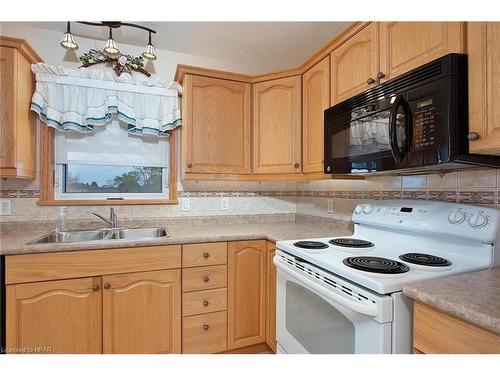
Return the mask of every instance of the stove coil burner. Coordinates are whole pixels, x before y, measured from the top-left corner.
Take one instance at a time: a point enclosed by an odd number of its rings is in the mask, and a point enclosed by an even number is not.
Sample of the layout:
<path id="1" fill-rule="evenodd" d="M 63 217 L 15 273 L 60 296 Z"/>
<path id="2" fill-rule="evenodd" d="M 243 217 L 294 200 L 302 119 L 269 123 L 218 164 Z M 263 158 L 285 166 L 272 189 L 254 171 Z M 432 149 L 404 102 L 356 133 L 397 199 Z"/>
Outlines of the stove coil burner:
<path id="1" fill-rule="evenodd" d="M 358 270 L 375 273 L 388 274 L 398 274 L 407 272 L 411 269 L 408 266 L 400 262 L 389 259 L 377 257 L 366 257 L 350 257 L 343 260 L 343 263 L 347 266 Z"/>
<path id="2" fill-rule="evenodd" d="M 409 263 L 420 265 L 435 267 L 443 267 L 450 266 L 452 263 L 447 259 L 436 256 L 430 254 L 418 253 L 407 253 L 399 256 L 400 259 Z"/>
<path id="3" fill-rule="evenodd" d="M 322 242 L 316 241 L 299 241 L 294 243 L 294 246 L 305 249 L 325 249 L 329 247 L 328 245 Z"/>
<path id="4" fill-rule="evenodd" d="M 329 241 L 330 244 L 345 247 L 360 248 L 364 248 L 373 247 L 374 245 L 372 242 L 364 240 L 349 238 L 336 238 Z"/>

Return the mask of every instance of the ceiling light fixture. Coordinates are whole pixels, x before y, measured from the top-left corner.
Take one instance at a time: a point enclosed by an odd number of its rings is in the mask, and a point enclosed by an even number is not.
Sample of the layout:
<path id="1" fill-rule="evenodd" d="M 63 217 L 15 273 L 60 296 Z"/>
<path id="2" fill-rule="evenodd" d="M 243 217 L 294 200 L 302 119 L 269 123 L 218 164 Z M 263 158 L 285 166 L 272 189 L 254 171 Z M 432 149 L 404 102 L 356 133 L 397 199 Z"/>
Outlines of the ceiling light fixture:
<path id="1" fill-rule="evenodd" d="M 151 32 L 149 32 L 149 41 L 147 45 L 145 50 L 142 55 L 145 59 L 152 60 L 156 60 L 157 58 L 157 56 L 155 54 L 155 48 L 152 44 L 151 39 Z"/>
<path id="2" fill-rule="evenodd" d="M 116 55 L 120 53 L 120 52 L 117 47 L 116 42 L 113 40 L 112 35 L 112 27 L 109 27 L 109 39 L 108 39 L 104 48 L 104 51 L 110 55 Z"/>
<path id="3" fill-rule="evenodd" d="M 64 35 L 63 39 L 60 44 L 62 47 L 68 50 L 76 50 L 79 48 L 76 42 L 75 41 L 74 37 L 71 33 L 70 28 L 70 22 L 67 22 L 67 27 L 66 32 Z"/>

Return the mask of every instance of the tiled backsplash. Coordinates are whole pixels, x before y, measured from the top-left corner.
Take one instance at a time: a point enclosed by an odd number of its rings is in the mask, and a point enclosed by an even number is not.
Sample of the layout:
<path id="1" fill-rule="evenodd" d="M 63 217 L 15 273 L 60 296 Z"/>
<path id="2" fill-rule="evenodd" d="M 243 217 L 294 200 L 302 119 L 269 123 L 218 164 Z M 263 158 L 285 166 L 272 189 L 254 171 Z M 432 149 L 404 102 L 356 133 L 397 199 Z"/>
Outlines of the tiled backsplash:
<path id="1" fill-rule="evenodd" d="M 179 198 L 190 198 L 190 211 L 181 211 L 181 205 L 151 205 L 131 206 L 123 205 L 115 206 L 119 218 L 167 218 L 201 216 L 299 213 L 348 220 L 356 203 L 377 199 L 426 199 L 499 206 L 500 174 L 495 169 L 454 172 L 449 173 L 441 177 L 437 174 L 399 177 L 387 176 L 370 177 L 364 180 L 327 180 L 303 182 L 262 183 L 252 182 L 191 182 L 184 184 L 183 191 L 179 191 Z M 0 217 L 2 221 L 55 220 L 59 207 L 37 206 L 38 192 L 36 183 L 29 183 L 19 180 L 2 180 L 0 184 L 0 197 L 11 199 L 12 205 L 12 215 Z M 69 206 L 68 211 L 68 220 L 81 220 L 90 219 L 88 209 L 106 214 L 111 206 Z M 221 209 L 221 199 L 227 197 L 228 209 Z"/>

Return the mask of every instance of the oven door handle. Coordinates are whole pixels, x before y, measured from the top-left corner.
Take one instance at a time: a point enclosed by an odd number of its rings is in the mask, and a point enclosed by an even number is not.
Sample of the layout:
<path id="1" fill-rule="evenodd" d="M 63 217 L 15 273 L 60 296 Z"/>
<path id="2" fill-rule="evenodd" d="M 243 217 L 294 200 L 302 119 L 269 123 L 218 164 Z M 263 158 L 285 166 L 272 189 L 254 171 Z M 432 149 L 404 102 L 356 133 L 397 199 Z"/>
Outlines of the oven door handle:
<path id="1" fill-rule="evenodd" d="M 378 309 L 375 304 L 367 305 L 350 300 L 339 295 L 316 283 L 305 277 L 298 272 L 282 264 L 280 261 L 273 257 L 273 262 L 277 268 L 290 275 L 299 281 L 305 286 L 309 288 L 319 294 L 326 297 L 339 304 L 356 312 L 366 315 L 374 317 L 378 316 Z"/>

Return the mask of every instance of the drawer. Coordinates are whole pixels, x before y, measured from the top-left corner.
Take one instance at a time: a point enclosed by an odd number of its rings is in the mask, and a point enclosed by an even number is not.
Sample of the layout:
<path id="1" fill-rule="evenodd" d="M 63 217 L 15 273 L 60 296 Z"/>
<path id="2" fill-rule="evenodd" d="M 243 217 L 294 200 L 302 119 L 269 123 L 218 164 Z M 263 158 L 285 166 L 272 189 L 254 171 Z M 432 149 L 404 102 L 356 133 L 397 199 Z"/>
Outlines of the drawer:
<path id="1" fill-rule="evenodd" d="M 183 245 L 182 263 L 183 267 L 207 266 L 212 265 L 227 264 L 227 242 L 219 242 L 217 243 L 193 244 Z"/>
<path id="2" fill-rule="evenodd" d="M 181 268 L 181 245 L 166 245 L 164 246 L 154 246 L 112 249 L 61 252 L 30 254 L 10 255 L 5 257 L 5 274 L 6 284 L 11 284 L 51 280 L 78 278 L 114 274 Z"/>
<path id="3" fill-rule="evenodd" d="M 226 351 L 227 345 L 227 313 L 224 311 L 182 318 L 183 325 L 182 330 L 182 352 L 195 354 L 216 353 Z"/>
<path id="4" fill-rule="evenodd" d="M 222 289 L 215 289 L 198 291 L 183 293 L 182 300 L 182 317 L 188 316 L 209 313 L 219 311 L 227 310 L 227 288 Z"/>
<path id="5" fill-rule="evenodd" d="M 227 268 L 226 264 L 221 266 L 213 266 L 182 269 L 182 291 L 185 292 L 201 290 L 223 288 L 227 287 Z"/>

